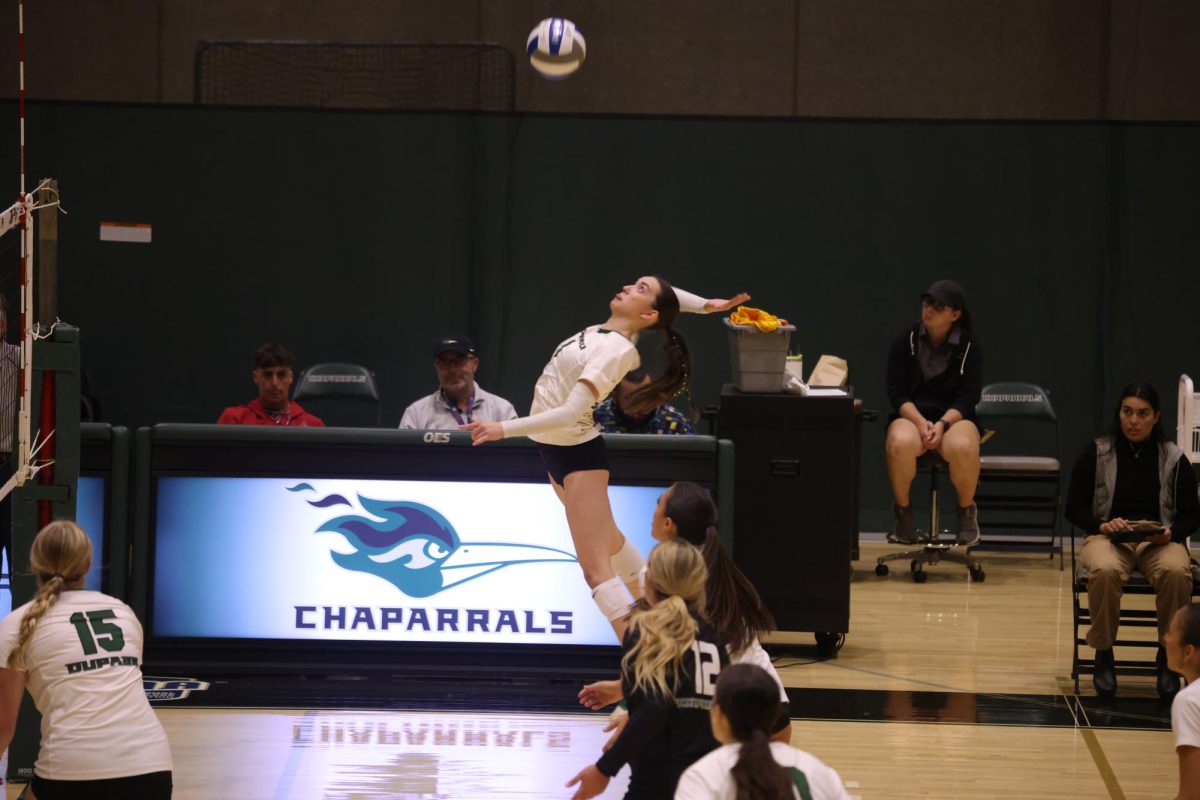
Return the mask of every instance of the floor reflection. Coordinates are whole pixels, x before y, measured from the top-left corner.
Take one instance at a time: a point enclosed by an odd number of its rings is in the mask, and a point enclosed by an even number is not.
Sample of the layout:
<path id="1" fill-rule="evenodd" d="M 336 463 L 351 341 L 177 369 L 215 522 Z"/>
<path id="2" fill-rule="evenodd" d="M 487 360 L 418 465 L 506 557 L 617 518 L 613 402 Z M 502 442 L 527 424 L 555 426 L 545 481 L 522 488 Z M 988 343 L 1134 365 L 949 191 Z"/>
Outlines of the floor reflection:
<path id="1" fill-rule="evenodd" d="M 293 798 L 315 797 L 342 800 L 385 797 L 406 800 L 483 797 L 539 798 L 568 796 L 563 785 L 600 752 L 609 735 L 603 732 L 605 718 L 600 715 L 490 715 L 428 712 L 344 713 L 324 711 L 293 718 L 290 767 L 293 774 L 284 776 L 285 796 Z M 624 774 L 612 783 L 605 797 L 622 797 L 628 779 Z"/>

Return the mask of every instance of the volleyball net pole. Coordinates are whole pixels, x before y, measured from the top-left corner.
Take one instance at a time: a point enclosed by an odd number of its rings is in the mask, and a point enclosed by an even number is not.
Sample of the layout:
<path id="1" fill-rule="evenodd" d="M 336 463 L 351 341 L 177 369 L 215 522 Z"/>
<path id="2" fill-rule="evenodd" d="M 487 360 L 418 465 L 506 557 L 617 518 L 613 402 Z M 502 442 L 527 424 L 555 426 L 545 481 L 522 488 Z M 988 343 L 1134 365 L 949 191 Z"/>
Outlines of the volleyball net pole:
<path id="1" fill-rule="evenodd" d="M 0 502 L 4 502 L 4 525 L 10 508 L 12 517 L 9 575 L 15 601 L 24 576 L 19 569 L 33 534 L 56 517 L 74 519 L 80 449 L 80 411 L 81 375 L 77 329 L 58 320 L 57 291 L 57 220 L 61 205 L 57 181 L 46 177 L 30 191 L 26 178 L 29 163 L 26 136 L 23 2 L 18 3 L 19 114 L 18 195 L 15 203 L 0 212 L 0 238 L 13 233 L 19 240 L 19 310 L 14 319 L 10 307 L 4 317 L 7 328 L 18 328 L 17 345 L 0 339 L 0 451 L 8 456 L 0 459 Z M 35 227 L 38 233 L 39 270 L 35 270 Z M 55 476 L 54 463 L 64 457 L 62 474 Z M 35 274 L 39 277 L 39 294 L 35 296 Z"/>
<path id="2" fill-rule="evenodd" d="M 29 164 L 26 137 L 24 3 L 18 0 L 19 120 L 19 188 L 16 202 L 0 214 L 0 235 L 15 234 L 20 237 L 18 344 L 0 343 L 0 439 L 9 456 L 7 481 L 0 487 L 0 499 L 11 513 L 10 587 L 13 608 L 31 599 L 37 590 L 36 579 L 29 568 L 29 552 L 37 532 L 54 518 L 75 519 L 81 454 L 80 403 L 82 377 L 78 329 L 59 322 L 57 303 L 57 215 L 61 208 L 57 182 L 46 178 L 30 189 L 26 180 Z M 30 781 L 40 744 L 40 715 L 26 692 L 8 753 L 7 780 Z M 35 243 L 38 247 L 38 269 L 35 269 Z M 35 275 L 38 280 L 38 295 L 34 291 Z"/>
<path id="3" fill-rule="evenodd" d="M 17 372 L 18 405 L 16 430 L 12 432 L 11 453 L 14 459 L 12 476 L 0 487 L 0 500 L 29 481 L 40 471 L 53 463 L 54 445 L 48 442 L 54 433 L 54 380 L 52 372 L 45 372 L 41 420 L 48 433 L 36 441 L 32 439 L 33 397 L 33 346 L 35 339 L 34 304 L 34 210 L 45 208 L 52 212 L 57 211 L 58 199 L 57 184 L 51 179 L 42 180 L 33 192 L 27 192 L 26 175 L 25 73 L 24 1 L 18 1 L 18 123 L 19 127 L 18 154 L 19 190 L 16 202 L 0 216 L 0 237 L 15 228 L 20 240 L 20 296 L 18 322 L 20 332 L 19 361 Z M 0 409 L 7 408 L 11 390 L 6 381 L 0 381 L 0 390 L 6 394 L 0 401 Z M 51 235 L 42 245 L 56 251 L 56 222 L 51 222 Z M 42 314 L 55 309 L 56 300 L 52 297 L 43 303 Z M 44 504 L 44 510 L 38 515 L 48 522 L 51 515 L 49 504 Z M 43 483 L 53 480 L 51 473 L 42 476 Z M 57 285 L 49 287 L 56 294 Z"/>

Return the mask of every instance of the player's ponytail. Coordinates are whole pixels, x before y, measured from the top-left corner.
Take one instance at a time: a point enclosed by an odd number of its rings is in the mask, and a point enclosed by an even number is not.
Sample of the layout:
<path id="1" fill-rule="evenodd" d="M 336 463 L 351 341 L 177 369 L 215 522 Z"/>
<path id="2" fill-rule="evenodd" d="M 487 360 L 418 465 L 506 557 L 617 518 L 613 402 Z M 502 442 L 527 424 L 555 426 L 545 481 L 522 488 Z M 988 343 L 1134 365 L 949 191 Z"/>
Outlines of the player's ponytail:
<path id="1" fill-rule="evenodd" d="M 694 547 L 679 539 L 658 544 L 649 554 L 647 572 L 647 596 L 653 603 L 649 608 L 634 613 L 630 620 L 630 632 L 639 638 L 623 659 L 621 666 L 632 673 L 634 686 L 648 694 L 655 693 L 668 699 L 673 696 L 673 686 L 678 679 L 683 657 L 691 647 L 697 632 L 697 624 L 692 615 L 703 613 L 706 570 L 701 553 Z"/>
<path id="2" fill-rule="evenodd" d="M 700 548 L 708 571 L 705 612 L 734 655 L 749 646 L 756 636 L 775 629 L 776 623 L 752 584 L 735 564 L 722 545 L 715 527 L 718 511 L 708 492 L 695 483 L 678 482 L 669 489 L 664 500 L 663 515 L 674 522 L 681 538 Z"/>
<path id="3" fill-rule="evenodd" d="M 679 301 L 671 284 L 661 276 L 655 276 L 661 287 L 653 307 L 658 311 L 658 318 L 650 328 L 665 331 L 664 349 L 666 364 L 663 374 L 633 392 L 622 403 L 622 409 L 637 417 L 649 414 L 659 405 L 688 389 L 691 371 L 690 354 L 686 341 L 672 326 L 680 311 Z"/>
<path id="4" fill-rule="evenodd" d="M 738 800 L 791 800 L 794 796 L 793 783 L 786 770 L 776 762 L 771 751 L 769 732 L 779 714 L 779 697 L 777 684 L 765 670 L 752 663 L 732 664 L 722 670 L 717 683 L 715 703 L 728 723 L 732 734 L 741 744 L 737 761 L 731 771 Z"/>
<path id="5" fill-rule="evenodd" d="M 38 579 L 39 589 L 21 621 L 16 645 L 10 653 L 6 666 L 11 669 L 25 669 L 24 652 L 36 629 L 39 621 L 58 599 L 64 589 L 81 586 L 92 561 L 92 544 L 82 529 L 74 522 L 59 520 L 50 523 L 37 534 L 30 552 L 30 570 Z"/>

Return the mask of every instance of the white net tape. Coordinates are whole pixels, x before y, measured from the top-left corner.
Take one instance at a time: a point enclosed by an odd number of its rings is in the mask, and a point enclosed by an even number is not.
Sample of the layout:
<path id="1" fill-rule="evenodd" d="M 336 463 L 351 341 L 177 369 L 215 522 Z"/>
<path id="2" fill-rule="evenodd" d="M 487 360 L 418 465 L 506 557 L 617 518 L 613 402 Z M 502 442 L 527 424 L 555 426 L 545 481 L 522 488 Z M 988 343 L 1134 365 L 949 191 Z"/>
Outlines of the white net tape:
<path id="1" fill-rule="evenodd" d="M 23 201 L 19 200 L 3 212 L 0 216 L 0 236 L 2 236 L 11 230 L 18 227 L 20 223 L 21 210 L 23 206 Z"/>

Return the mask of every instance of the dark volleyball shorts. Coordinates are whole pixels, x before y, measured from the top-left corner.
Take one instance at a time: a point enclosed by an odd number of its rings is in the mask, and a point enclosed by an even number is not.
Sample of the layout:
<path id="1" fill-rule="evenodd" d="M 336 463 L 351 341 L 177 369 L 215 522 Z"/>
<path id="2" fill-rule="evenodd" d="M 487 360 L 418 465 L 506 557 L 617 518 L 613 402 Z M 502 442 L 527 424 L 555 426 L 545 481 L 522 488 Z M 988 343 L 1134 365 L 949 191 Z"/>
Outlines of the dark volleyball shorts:
<path id="1" fill-rule="evenodd" d="M 577 445 L 562 446 L 537 443 L 543 462 L 554 482 L 563 487 L 566 476 L 573 472 L 609 469 L 605 444 L 602 436 L 598 436 L 588 441 Z"/>
<path id="2" fill-rule="evenodd" d="M 71 781 L 44 779 L 35 774 L 32 780 L 32 791 L 39 800 L 73 800 L 78 797 L 94 800 L 169 800 L 172 794 L 172 771 L 163 771 L 133 776 L 109 779 Z"/>

